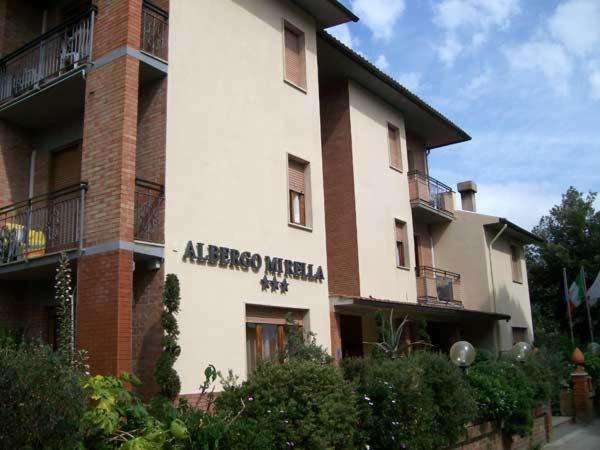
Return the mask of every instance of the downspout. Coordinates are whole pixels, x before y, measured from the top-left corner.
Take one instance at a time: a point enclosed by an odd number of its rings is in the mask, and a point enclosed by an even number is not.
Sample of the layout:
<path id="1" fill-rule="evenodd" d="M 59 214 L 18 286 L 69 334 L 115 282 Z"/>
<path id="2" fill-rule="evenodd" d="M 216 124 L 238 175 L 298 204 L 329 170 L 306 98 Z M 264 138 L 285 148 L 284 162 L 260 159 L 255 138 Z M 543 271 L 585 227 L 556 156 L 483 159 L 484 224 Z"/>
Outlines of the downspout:
<path id="1" fill-rule="evenodd" d="M 499 239 L 506 229 L 508 225 L 504 224 L 500 231 L 496 235 L 489 243 L 488 253 L 490 270 L 491 278 L 492 298 L 493 312 L 497 314 L 496 296 L 496 292 L 494 276 L 493 264 L 492 251 L 494 243 Z M 499 354 L 500 349 L 499 348 L 500 339 L 499 330 L 500 332 L 497 322 L 495 322 L 495 344 L 496 350 Z"/>

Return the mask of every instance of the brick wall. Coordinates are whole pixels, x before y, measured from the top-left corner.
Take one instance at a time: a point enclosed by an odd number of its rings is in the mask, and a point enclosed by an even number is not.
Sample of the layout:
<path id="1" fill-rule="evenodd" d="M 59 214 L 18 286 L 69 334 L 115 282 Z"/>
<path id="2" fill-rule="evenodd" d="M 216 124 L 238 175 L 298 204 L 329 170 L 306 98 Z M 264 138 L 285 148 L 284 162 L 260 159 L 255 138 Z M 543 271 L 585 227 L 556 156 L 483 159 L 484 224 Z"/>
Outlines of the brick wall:
<path id="1" fill-rule="evenodd" d="M 330 323 L 331 345 L 331 353 L 333 357 L 335 366 L 339 364 L 342 358 L 342 345 L 340 323 L 340 315 L 332 311 L 330 313 Z"/>
<path id="2" fill-rule="evenodd" d="M 5 55 L 17 49 L 41 34 L 42 28 L 42 9 L 41 5 L 31 1 L 15 0 L 0 0 L 0 55 Z"/>
<path id="3" fill-rule="evenodd" d="M 133 224 L 137 114 L 139 60 L 129 57 L 122 57 L 90 73 L 87 78 L 82 163 L 82 179 L 88 181 L 89 189 L 87 194 L 85 222 L 85 238 L 86 246 L 92 246 L 100 243 L 120 240 L 133 241 Z"/>
<path id="4" fill-rule="evenodd" d="M 167 79 L 163 78 L 146 83 L 140 87 L 138 111 L 138 126 L 136 168 L 136 177 L 164 185 L 165 164 L 166 122 Z"/>
<path id="5" fill-rule="evenodd" d="M 136 263 L 136 269 L 134 273 L 134 294 L 132 340 L 133 346 L 132 357 L 133 361 L 132 365 L 133 373 L 139 377 L 143 383 L 139 391 L 142 398 L 149 399 L 159 391 L 154 379 L 154 373 L 156 362 L 162 350 L 161 341 L 163 333 L 161 323 L 161 317 L 163 309 L 162 298 L 164 282 L 164 271 L 162 267 L 157 271 L 148 271 L 143 268 L 143 263 Z"/>
<path id="6" fill-rule="evenodd" d="M 321 124 L 325 201 L 329 292 L 333 294 L 355 296 L 360 296 L 360 288 L 354 184 L 348 83 L 344 81 L 324 87 L 321 91 Z"/>
<path id="7" fill-rule="evenodd" d="M 77 347 L 88 351 L 90 356 L 91 373 L 119 374 L 124 371 L 131 372 L 132 368 L 132 300 L 133 296 L 132 279 L 133 257 L 130 251 L 115 251 L 80 258 L 78 265 Z"/>
<path id="8" fill-rule="evenodd" d="M 141 35 L 141 20 L 142 0 L 129 0 L 125 1 L 103 0 L 94 0 L 94 4 L 98 7 L 98 13 L 95 28 L 94 43 L 93 52 L 96 59 L 105 54 L 119 47 L 128 46 L 136 49 L 140 49 Z"/>
<path id="9" fill-rule="evenodd" d="M 5 206 L 28 198 L 28 189 L 31 145 L 25 132 L 0 120 L 0 206 Z"/>

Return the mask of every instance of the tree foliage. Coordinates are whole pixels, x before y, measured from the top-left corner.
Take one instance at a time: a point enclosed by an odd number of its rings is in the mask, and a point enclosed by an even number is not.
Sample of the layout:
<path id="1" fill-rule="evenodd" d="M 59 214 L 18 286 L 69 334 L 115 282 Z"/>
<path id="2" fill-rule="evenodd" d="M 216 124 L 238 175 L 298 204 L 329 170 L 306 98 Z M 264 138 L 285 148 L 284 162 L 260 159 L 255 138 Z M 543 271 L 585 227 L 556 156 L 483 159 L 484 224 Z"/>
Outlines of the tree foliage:
<path id="1" fill-rule="evenodd" d="M 55 301 L 57 305 L 57 318 L 59 331 L 58 334 L 59 350 L 67 356 L 68 360 L 72 361 L 74 350 L 73 321 L 72 306 L 73 298 L 73 291 L 71 283 L 71 270 L 67 255 L 63 252 L 60 256 L 55 278 Z"/>
<path id="2" fill-rule="evenodd" d="M 161 395 L 168 399 L 175 400 L 180 391 L 181 383 L 178 375 L 174 368 L 175 362 L 180 355 L 181 349 L 178 344 L 179 328 L 175 315 L 179 312 L 180 298 L 180 287 L 178 277 L 173 274 L 168 274 L 166 278 L 163 294 L 163 311 L 161 321 L 164 332 L 162 343 L 163 350 L 157 362 L 155 373 L 155 377 L 156 381 L 159 386 Z"/>
<path id="3" fill-rule="evenodd" d="M 558 327 L 563 334 L 568 334 L 568 321 L 564 296 L 563 267 L 567 268 L 568 282 L 571 283 L 582 266 L 587 274 L 589 285 L 600 269 L 600 212 L 595 210 L 596 193 L 591 192 L 585 195 L 571 186 L 562 197 L 561 203 L 553 207 L 546 216 L 542 217 L 538 225 L 532 231 L 544 239 L 545 243 L 538 247 L 530 247 L 527 252 L 527 258 L 529 281 L 536 325 L 543 333 L 553 333 L 552 327 Z M 575 332 L 581 340 L 588 341 L 585 307 L 581 306 L 574 311 Z M 600 323 L 598 316 L 600 309 L 597 305 L 592 312 L 596 332 L 597 334 Z"/>

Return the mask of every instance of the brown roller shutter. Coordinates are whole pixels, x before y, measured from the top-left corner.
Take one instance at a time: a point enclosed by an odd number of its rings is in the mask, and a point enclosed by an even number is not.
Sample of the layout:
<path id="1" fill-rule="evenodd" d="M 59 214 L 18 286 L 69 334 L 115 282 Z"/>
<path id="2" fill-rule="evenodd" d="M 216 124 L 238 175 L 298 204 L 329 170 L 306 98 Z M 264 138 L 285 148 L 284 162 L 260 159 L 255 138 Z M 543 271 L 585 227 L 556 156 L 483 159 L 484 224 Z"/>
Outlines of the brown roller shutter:
<path id="1" fill-rule="evenodd" d="M 293 29 L 287 24 L 285 26 L 285 34 L 284 38 L 285 44 L 285 75 L 287 80 L 303 88 L 306 88 L 306 76 L 305 61 L 304 38 L 301 32 Z"/>
<path id="2" fill-rule="evenodd" d="M 81 181 L 81 149 L 79 145 L 59 152 L 52 153 L 50 184 L 50 191 L 56 191 L 71 186 L 75 185 Z"/>
<path id="3" fill-rule="evenodd" d="M 296 192 L 303 194 L 305 193 L 305 172 L 306 166 L 299 162 L 293 160 L 289 160 L 288 167 L 289 189 Z"/>

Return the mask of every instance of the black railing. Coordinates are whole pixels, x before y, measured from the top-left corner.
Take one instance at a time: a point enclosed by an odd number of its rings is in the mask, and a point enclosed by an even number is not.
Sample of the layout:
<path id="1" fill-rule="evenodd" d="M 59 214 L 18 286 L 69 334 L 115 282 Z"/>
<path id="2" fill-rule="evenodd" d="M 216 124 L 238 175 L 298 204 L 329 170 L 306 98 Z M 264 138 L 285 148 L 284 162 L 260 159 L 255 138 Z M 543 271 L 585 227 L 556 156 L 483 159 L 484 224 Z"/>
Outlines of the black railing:
<path id="1" fill-rule="evenodd" d="M 460 286 L 461 278 L 460 274 L 445 270 L 424 266 L 416 267 L 417 287 L 417 295 L 420 299 L 424 299 L 428 300 L 432 299 L 443 302 L 461 302 L 461 291 Z"/>
<path id="2" fill-rule="evenodd" d="M 134 240 L 160 244 L 164 243 L 164 210 L 165 194 L 163 185 L 140 179 L 136 179 L 135 206 Z"/>
<path id="3" fill-rule="evenodd" d="M 83 249 L 83 218 L 85 202 L 86 183 L 80 183 L 73 186 L 7 206 L 0 208 L 0 265 L 6 264 L 67 250 Z"/>
<path id="4" fill-rule="evenodd" d="M 166 61 L 168 60 L 168 35 L 169 29 L 168 16 L 168 12 L 148 2 L 144 2 L 142 12 L 142 42 L 141 49 L 146 52 L 156 57 Z"/>
<path id="5" fill-rule="evenodd" d="M 50 30 L 22 47 L 0 59 L 0 104 L 50 82 L 91 61 L 92 56 L 93 34 L 95 7 L 84 13 Z"/>
<path id="6" fill-rule="evenodd" d="M 452 188 L 437 180 L 419 171 L 408 171 L 410 198 L 411 201 L 424 202 L 433 208 L 445 211 L 451 211 L 450 199 L 453 192 Z"/>

